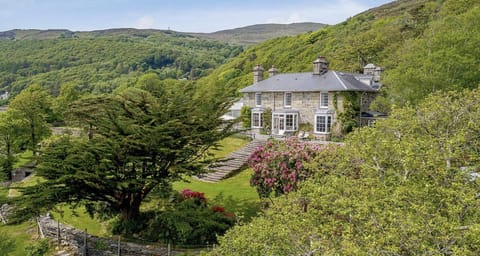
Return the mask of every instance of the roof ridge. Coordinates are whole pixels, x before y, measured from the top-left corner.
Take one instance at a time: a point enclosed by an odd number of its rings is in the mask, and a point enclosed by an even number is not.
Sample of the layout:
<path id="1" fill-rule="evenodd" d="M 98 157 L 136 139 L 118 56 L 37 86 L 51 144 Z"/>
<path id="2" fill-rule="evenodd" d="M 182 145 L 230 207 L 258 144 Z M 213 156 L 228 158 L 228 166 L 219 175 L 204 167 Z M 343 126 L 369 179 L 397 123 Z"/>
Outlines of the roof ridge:
<path id="1" fill-rule="evenodd" d="M 345 90 L 349 90 L 348 89 L 347 87 L 343 81 L 344 80 L 341 80 L 337 73 L 337 71 L 333 71 L 332 69 L 332 72 L 344 88 Z"/>

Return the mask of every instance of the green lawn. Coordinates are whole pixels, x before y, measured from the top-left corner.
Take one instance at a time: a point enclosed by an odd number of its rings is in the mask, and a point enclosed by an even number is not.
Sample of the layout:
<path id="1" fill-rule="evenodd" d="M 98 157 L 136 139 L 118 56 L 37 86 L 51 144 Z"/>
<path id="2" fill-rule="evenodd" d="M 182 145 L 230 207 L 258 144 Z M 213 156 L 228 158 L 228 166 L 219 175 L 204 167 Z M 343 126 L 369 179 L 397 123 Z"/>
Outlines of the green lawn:
<path id="1" fill-rule="evenodd" d="M 21 187 L 27 187 L 35 185 L 41 183 L 43 180 L 43 178 L 35 176 L 35 174 L 33 174 L 29 177 L 28 177 L 22 181 L 13 184 L 10 186 L 16 187 L 14 186 Z M 20 192 L 15 189 L 9 189 L 8 194 L 9 197 L 14 197 L 22 195 L 20 193 Z"/>
<path id="2" fill-rule="evenodd" d="M 108 227 L 108 222 L 103 222 L 95 218 L 92 219 L 86 211 L 84 207 L 80 207 L 74 210 L 73 210 L 67 205 L 58 205 L 58 211 L 51 211 L 52 216 L 55 220 L 59 220 L 60 222 L 74 227 L 78 229 L 83 230 L 87 229 L 88 233 L 93 235 L 106 237 L 109 236 Z M 62 211 L 62 214 L 59 213 Z"/>
<path id="3" fill-rule="evenodd" d="M 22 256 L 26 255 L 25 247 L 31 245 L 35 242 L 32 238 L 33 236 L 37 236 L 37 231 L 36 222 L 32 221 L 27 221 L 18 225 L 6 225 L 0 224 L 0 233 L 4 233 L 9 237 L 14 239 L 15 243 L 15 251 L 9 255 L 13 256 Z"/>
<path id="4" fill-rule="evenodd" d="M 250 186 L 249 182 L 252 170 L 251 169 L 247 169 L 232 177 L 217 183 L 209 183 L 200 181 L 193 178 L 187 178 L 187 182 L 177 182 L 173 184 L 173 188 L 178 191 L 182 191 L 184 189 L 188 189 L 205 193 L 205 195 L 210 201 L 226 207 L 228 211 L 233 211 L 238 216 L 243 216 L 247 218 L 255 216 L 259 209 L 259 198 L 254 187 Z"/>
<path id="5" fill-rule="evenodd" d="M 220 146 L 218 150 L 212 150 L 212 154 L 213 153 L 215 157 L 220 158 L 228 156 L 231 153 L 236 150 L 241 148 L 246 145 L 249 141 L 240 137 L 235 136 L 231 136 L 231 137 L 226 138 L 220 142 Z"/>
<path id="6" fill-rule="evenodd" d="M 0 186 L 0 204 L 5 201 L 8 194 L 8 188 L 6 187 Z"/>

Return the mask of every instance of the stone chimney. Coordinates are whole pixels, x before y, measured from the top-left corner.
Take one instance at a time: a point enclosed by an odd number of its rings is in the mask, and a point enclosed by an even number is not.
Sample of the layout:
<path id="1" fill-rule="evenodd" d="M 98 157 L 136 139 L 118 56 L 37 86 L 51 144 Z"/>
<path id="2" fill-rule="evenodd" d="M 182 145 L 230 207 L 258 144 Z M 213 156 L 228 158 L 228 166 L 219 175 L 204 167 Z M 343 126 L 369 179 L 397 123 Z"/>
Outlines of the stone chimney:
<path id="1" fill-rule="evenodd" d="M 272 64 L 272 67 L 268 70 L 269 76 L 270 77 L 272 77 L 278 74 L 278 69 L 276 69 Z"/>
<path id="2" fill-rule="evenodd" d="M 374 74 L 376 67 L 374 64 L 370 63 L 365 66 L 364 67 L 364 74 L 367 75 L 374 75 Z"/>
<path id="3" fill-rule="evenodd" d="M 382 74 L 384 70 L 384 68 L 380 67 L 376 67 L 374 71 L 374 80 L 375 82 L 379 82 Z"/>
<path id="4" fill-rule="evenodd" d="M 253 72 L 253 83 L 256 83 L 263 80 L 263 76 L 264 68 L 258 64 L 254 67 Z"/>
<path id="5" fill-rule="evenodd" d="M 327 72 L 328 70 L 328 66 L 329 64 L 325 57 L 321 56 L 320 55 L 313 63 L 313 74 L 316 75 L 321 75 Z"/>

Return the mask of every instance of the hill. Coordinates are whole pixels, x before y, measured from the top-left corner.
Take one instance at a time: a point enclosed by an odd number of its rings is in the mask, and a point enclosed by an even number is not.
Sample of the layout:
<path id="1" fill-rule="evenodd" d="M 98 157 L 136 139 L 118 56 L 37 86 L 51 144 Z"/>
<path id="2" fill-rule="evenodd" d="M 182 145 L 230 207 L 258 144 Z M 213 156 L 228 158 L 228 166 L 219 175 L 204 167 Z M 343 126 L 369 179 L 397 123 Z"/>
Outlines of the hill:
<path id="1" fill-rule="evenodd" d="M 85 91 L 97 93 L 110 92 L 119 86 L 128 84 L 135 80 L 140 74 L 151 71 L 157 73 L 163 79 L 169 78 L 180 79 L 195 79 L 206 75 L 214 69 L 242 51 L 242 47 L 230 45 L 216 41 L 196 38 L 192 36 L 171 31 L 125 29 L 111 29 L 102 31 L 82 32 L 73 32 L 66 30 L 15 30 L 4 32 L 0 35 L 5 40 L 0 40 L 0 94 L 5 91 L 9 91 L 13 94 L 17 93 L 27 86 L 36 83 L 49 88 L 52 94 L 56 95 L 63 84 L 70 83 L 78 85 Z"/>
<path id="2" fill-rule="evenodd" d="M 377 100 L 376 106 L 378 110 L 387 111 L 392 104 L 401 105 L 409 102 L 414 104 L 432 92 L 439 90 L 446 90 L 478 86 L 480 82 L 480 62 L 480 49 L 476 46 L 480 45 L 480 1 L 476 0 L 457 1 L 453 0 L 438 1 L 434 0 L 399 0 L 361 13 L 341 23 L 297 36 L 272 39 L 249 48 L 232 61 L 222 66 L 202 81 L 208 84 L 214 82 L 224 84 L 229 87 L 242 88 L 252 83 L 251 71 L 256 64 L 261 64 L 267 69 L 273 65 L 282 72 L 299 72 L 310 71 L 312 62 L 318 55 L 325 55 L 330 62 L 330 67 L 335 70 L 354 72 L 361 72 L 364 65 L 371 63 L 384 67 L 386 71 L 383 81 L 384 85 L 382 92 L 383 96 Z"/>
<path id="3" fill-rule="evenodd" d="M 285 36 L 292 36 L 312 31 L 315 31 L 325 26 L 326 24 L 306 22 L 304 23 L 280 24 L 259 24 L 232 29 L 219 31 L 211 33 L 190 33 L 191 35 L 216 40 L 233 44 L 250 46 L 270 39 Z"/>

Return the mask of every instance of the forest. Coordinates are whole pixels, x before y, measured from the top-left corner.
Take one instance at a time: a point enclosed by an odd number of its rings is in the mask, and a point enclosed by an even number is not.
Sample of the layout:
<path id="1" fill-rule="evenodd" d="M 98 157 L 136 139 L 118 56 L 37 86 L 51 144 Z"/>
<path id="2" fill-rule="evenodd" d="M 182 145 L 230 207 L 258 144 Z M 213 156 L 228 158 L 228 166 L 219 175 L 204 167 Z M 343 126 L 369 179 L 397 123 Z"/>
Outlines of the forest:
<path id="1" fill-rule="evenodd" d="M 15 208 L 9 217 L 10 225 L 19 225 L 47 211 L 57 214 L 71 208 L 86 211 L 99 226 L 108 221 L 107 235 L 121 235 L 130 239 L 140 238 L 145 241 L 182 246 L 216 244 L 215 249 L 201 251 L 200 255 L 478 255 L 480 251 L 479 179 L 480 153 L 480 0 L 400 0 L 359 14 L 341 23 L 296 36 L 280 37 L 246 48 L 178 35 L 120 36 L 7 41 L 0 41 L 0 91 L 12 91 L 7 111 L 0 114 L 0 168 L 5 181 L 26 151 L 37 163 L 36 182 L 27 186 L 13 183 L 9 189 L 0 189 L 0 199 Z M 345 136 L 340 144 L 310 145 L 294 139 L 283 141 L 270 140 L 250 155 L 247 169 L 219 184 L 204 184 L 190 177 L 204 173 L 205 167 L 220 158 L 220 152 L 239 137 L 230 129 L 235 123 L 220 118 L 239 96 L 238 90 L 251 84 L 251 72 L 255 65 L 274 66 L 282 72 L 310 71 L 312 61 L 319 55 L 326 56 L 333 70 L 359 73 L 368 62 L 386 68 L 381 90 L 371 107 L 390 116 L 369 127 L 357 128 Z M 52 124 L 73 127 L 81 131 L 82 136 L 51 135 Z M 11 234 L 0 234 L 0 252 L 13 252 L 15 246 Z M 219 187 L 225 190 L 209 194 L 203 193 Z"/>
<path id="2" fill-rule="evenodd" d="M 211 40 L 204 40 L 181 34 L 172 32 L 139 33 L 105 34 L 100 33 L 78 37 L 66 37 L 39 39 L 0 40 L 0 93 L 7 91 L 12 95 L 17 94 L 31 84 L 39 84 L 48 89 L 53 96 L 57 96 L 63 84 L 70 83 L 78 87 L 83 92 L 98 94 L 103 93 L 109 93 L 121 86 L 132 85 L 141 74 L 150 71 L 157 73 L 161 79 L 188 79 L 193 80 L 208 74 L 215 68 L 236 56 L 242 51 L 242 46 L 232 46 Z"/>
<path id="3" fill-rule="evenodd" d="M 273 65 L 281 72 L 304 72 L 312 70 L 310 61 L 321 55 L 328 59 L 331 69 L 346 72 L 362 72 L 365 65 L 371 63 L 385 68 L 382 91 L 372 108 L 388 113 L 393 105 L 402 106 L 408 104 L 415 104 L 436 90 L 456 90 L 464 88 L 476 88 L 480 80 L 479 63 L 480 50 L 477 46 L 480 42 L 480 28 L 479 1 L 473 0 L 467 1 L 401 0 L 364 12 L 336 25 L 294 37 L 281 37 L 249 48 L 233 60 L 217 69 L 202 81 L 207 84 L 219 81 L 230 87 L 241 88 L 251 85 L 251 71 L 257 63 L 268 69 Z"/>

